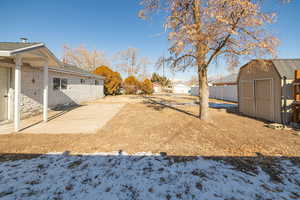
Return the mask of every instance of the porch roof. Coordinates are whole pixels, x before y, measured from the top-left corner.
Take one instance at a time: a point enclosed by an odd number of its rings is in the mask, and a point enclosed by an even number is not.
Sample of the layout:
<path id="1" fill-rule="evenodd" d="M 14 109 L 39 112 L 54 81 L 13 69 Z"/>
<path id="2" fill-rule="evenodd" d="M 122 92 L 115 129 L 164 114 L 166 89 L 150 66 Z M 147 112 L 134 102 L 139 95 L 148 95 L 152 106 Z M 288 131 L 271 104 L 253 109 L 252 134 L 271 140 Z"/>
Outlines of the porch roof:
<path id="1" fill-rule="evenodd" d="M 45 61 L 47 61 L 49 66 L 56 67 L 61 67 L 61 63 L 50 50 L 46 47 L 44 43 L 33 43 L 13 42 L 0 42 L 0 57 L 5 57 L 12 58 L 18 55 L 22 57 L 23 62 L 29 63 L 33 66 L 43 66 Z"/>

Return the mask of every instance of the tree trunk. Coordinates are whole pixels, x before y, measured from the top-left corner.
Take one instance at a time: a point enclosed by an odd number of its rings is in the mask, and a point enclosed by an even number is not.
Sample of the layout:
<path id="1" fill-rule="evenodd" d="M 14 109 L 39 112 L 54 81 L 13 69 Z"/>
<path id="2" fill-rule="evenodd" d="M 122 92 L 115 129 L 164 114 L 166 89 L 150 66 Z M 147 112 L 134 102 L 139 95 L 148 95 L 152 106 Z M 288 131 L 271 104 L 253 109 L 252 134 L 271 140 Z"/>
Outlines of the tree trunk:
<path id="1" fill-rule="evenodd" d="M 207 75 L 207 68 L 202 66 L 203 67 L 199 66 L 198 69 L 199 87 L 199 118 L 206 121 L 209 120 L 209 91 Z"/>

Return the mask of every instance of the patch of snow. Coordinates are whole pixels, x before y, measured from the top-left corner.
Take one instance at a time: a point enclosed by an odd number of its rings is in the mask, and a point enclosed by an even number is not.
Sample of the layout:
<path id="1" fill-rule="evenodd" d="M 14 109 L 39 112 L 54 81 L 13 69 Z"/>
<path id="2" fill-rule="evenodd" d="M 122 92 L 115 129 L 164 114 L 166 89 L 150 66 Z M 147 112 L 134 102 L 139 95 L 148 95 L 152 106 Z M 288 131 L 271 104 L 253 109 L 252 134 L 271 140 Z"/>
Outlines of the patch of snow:
<path id="1" fill-rule="evenodd" d="M 155 155 L 148 153 L 141 153 L 134 155 L 129 155 L 125 152 L 113 152 L 111 153 L 101 153 L 86 155 L 70 156 L 55 154 L 46 154 L 34 159 L 11 161 L 0 163 L 0 198 L 5 200 L 16 199 L 76 199 L 80 200 L 85 199 L 120 199 L 122 200 L 135 199 L 215 199 L 286 199 L 299 198 L 300 192 L 300 168 L 293 164 L 288 160 L 279 161 L 283 171 L 281 183 L 271 181 L 269 175 L 259 168 L 257 175 L 251 175 L 235 170 L 233 166 L 222 162 L 199 157 L 191 159 L 177 161 L 171 157 Z"/>
<path id="2" fill-rule="evenodd" d="M 237 107 L 237 105 L 236 104 L 222 103 L 209 103 L 209 107 L 214 108 L 226 108 L 224 109 L 229 108 Z"/>

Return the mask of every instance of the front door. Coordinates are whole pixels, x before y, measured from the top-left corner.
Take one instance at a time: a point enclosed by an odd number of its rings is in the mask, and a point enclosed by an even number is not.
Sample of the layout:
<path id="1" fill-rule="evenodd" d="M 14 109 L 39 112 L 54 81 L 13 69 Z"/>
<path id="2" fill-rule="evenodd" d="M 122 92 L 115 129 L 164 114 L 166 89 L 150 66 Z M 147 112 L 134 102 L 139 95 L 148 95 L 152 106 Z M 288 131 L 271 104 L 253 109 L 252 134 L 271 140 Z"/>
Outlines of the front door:
<path id="1" fill-rule="evenodd" d="M 0 121 L 2 121 L 7 120 L 8 114 L 7 115 L 8 107 L 8 86 L 9 76 L 9 72 L 8 68 L 4 68 L 0 67 Z"/>

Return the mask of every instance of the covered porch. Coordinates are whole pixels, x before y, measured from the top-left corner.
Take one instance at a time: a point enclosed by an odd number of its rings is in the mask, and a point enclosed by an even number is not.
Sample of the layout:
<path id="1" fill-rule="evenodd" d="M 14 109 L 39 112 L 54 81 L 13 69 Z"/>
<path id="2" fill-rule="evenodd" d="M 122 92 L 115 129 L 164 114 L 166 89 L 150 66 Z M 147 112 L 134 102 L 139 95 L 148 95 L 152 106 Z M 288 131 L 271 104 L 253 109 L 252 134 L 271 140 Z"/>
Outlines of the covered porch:
<path id="1" fill-rule="evenodd" d="M 61 63 L 43 43 L 29 43 L 25 42 L 15 43 L 10 43 L 0 42 L 0 76 L 2 81 L 0 85 L 0 113 L 2 113 L 0 117 L 0 126 L 5 123 L 9 122 L 13 122 L 14 131 L 18 133 L 21 129 L 21 95 L 22 87 L 26 87 L 22 83 L 22 67 L 25 65 L 30 65 L 31 67 L 38 68 L 43 71 L 42 102 L 43 112 L 43 121 L 46 122 L 48 121 L 48 78 L 48 67 L 61 67 Z"/>

